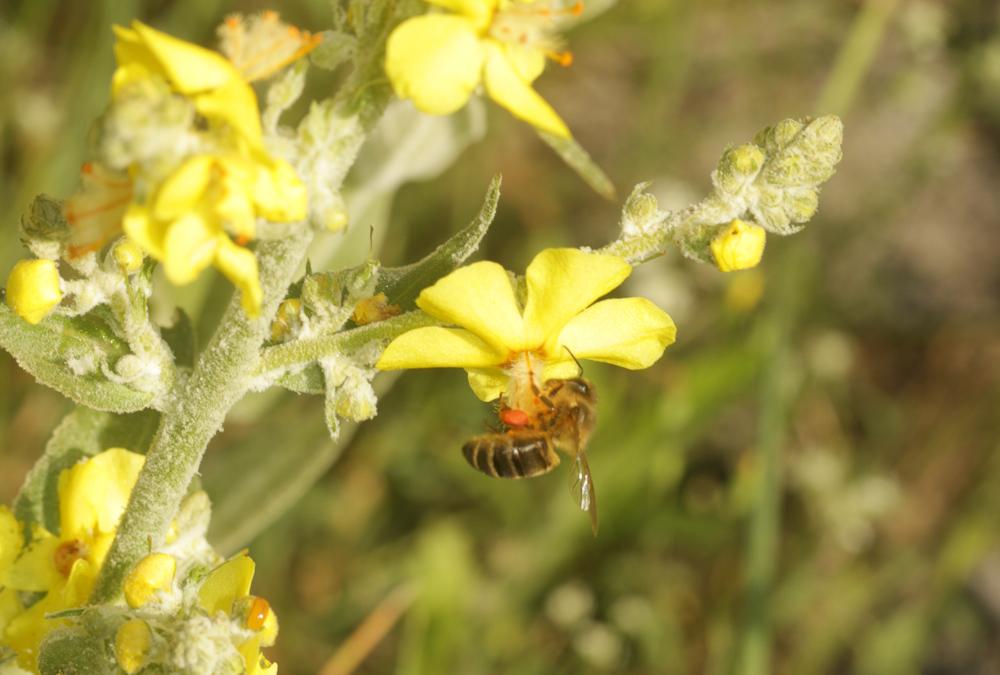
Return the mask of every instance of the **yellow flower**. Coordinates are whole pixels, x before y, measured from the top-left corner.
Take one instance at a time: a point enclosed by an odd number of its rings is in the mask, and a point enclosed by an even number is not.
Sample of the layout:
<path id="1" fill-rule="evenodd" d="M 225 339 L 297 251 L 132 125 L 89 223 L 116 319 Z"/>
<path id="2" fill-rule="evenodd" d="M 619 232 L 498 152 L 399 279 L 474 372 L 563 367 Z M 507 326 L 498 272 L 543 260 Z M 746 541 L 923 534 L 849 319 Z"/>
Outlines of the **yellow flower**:
<path id="1" fill-rule="evenodd" d="M 12 270 L 7 280 L 6 293 L 6 303 L 16 313 L 30 324 L 36 324 L 43 320 L 62 300 L 61 282 L 56 263 L 47 259 L 20 260 Z"/>
<path id="2" fill-rule="evenodd" d="M 748 269 L 756 266 L 762 258 L 766 240 L 766 232 L 761 226 L 735 219 L 718 235 L 712 241 L 710 246 L 717 265 L 721 271 L 726 272 Z"/>
<path id="3" fill-rule="evenodd" d="M 537 386 L 548 379 L 574 377 L 578 371 L 574 358 L 602 361 L 633 370 L 649 367 L 675 339 L 676 327 L 668 315 L 643 297 L 595 301 L 621 284 L 632 269 L 622 258 L 570 249 L 547 249 L 538 254 L 526 269 L 526 298 L 522 309 L 509 274 L 495 262 L 480 262 L 458 269 L 422 291 L 416 304 L 428 314 L 457 327 L 423 327 L 400 335 L 387 347 L 377 365 L 380 369 L 443 367 L 462 367 L 468 371 L 470 385 L 482 401 L 494 400 L 504 391 L 508 406 L 528 410 L 532 384 Z"/>
<path id="4" fill-rule="evenodd" d="M 209 265 L 214 265 L 241 290 L 243 306 L 249 315 L 256 316 L 259 311 L 261 297 L 256 256 L 252 251 L 232 241 L 229 234 L 234 234 L 241 242 L 249 241 L 255 234 L 257 215 L 275 221 L 298 221 L 306 216 L 306 192 L 291 166 L 258 153 L 252 158 L 242 154 L 197 155 L 188 159 L 162 183 L 145 204 L 132 203 L 125 215 L 124 228 L 127 235 L 153 257 L 162 261 L 168 280 L 179 285 L 190 283 Z"/>
<path id="5" fill-rule="evenodd" d="M 570 137 L 569 129 L 556 112 L 530 85 L 543 71 L 547 55 L 568 65 L 570 55 L 556 51 L 560 43 L 553 37 L 553 20 L 561 14 L 579 13 L 583 3 L 576 3 L 571 9 L 553 9 L 549 1 L 517 0 L 425 0 L 454 13 L 435 13 L 408 19 L 392 32 L 387 43 L 386 72 L 398 96 L 412 100 L 417 109 L 430 114 L 449 114 L 464 106 L 475 88 L 482 82 L 489 96 L 516 116 L 540 129 L 562 137 Z"/>
<path id="6" fill-rule="evenodd" d="M 163 262 L 167 278 L 179 285 L 191 282 L 209 265 L 214 265 L 241 290 L 243 306 L 250 316 L 258 315 L 261 299 L 256 256 L 242 245 L 255 237 L 257 217 L 273 221 L 297 221 L 305 218 L 307 210 L 307 190 L 289 163 L 269 155 L 264 149 L 258 104 L 255 94 L 238 67 L 220 54 L 162 33 L 135 21 L 130 29 L 115 26 L 117 67 L 111 84 L 115 97 L 131 84 L 149 78 L 162 78 L 178 93 L 191 100 L 197 111 L 218 128 L 234 132 L 229 136 L 215 139 L 220 150 L 189 156 L 166 179 L 149 189 L 145 201 L 131 201 L 121 222 L 127 235 L 151 256 Z M 307 52 L 308 48 L 283 56 L 281 63 Z"/>
<path id="7" fill-rule="evenodd" d="M 252 631 L 251 637 L 239 645 L 238 649 L 244 661 L 246 675 L 277 675 L 277 664 L 271 663 L 262 655 L 260 649 L 274 644 L 278 631 L 278 624 L 276 616 L 266 601 L 249 594 L 255 570 L 255 562 L 244 552 L 228 560 L 210 573 L 205 579 L 199 591 L 198 603 L 210 615 L 223 614 L 231 617 L 235 616 L 241 621 L 241 627 Z"/>
<path id="8" fill-rule="evenodd" d="M 5 587 L 18 591 L 45 593 L 44 597 L 9 620 L 0 642 L 14 650 L 22 667 L 33 669 L 38 655 L 38 647 L 45 635 L 62 624 L 64 620 L 46 618 L 46 614 L 83 605 L 89 595 L 114 536 L 116 529 L 145 458 L 141 455 L 117 448 L 107 450 L 62 472 L 58 482 L 60 533 L 56 536 L 41 528 L 36 528 L 31 539 L 0 580 Z"/>
<path id="9" fill-rule="evenodd" d="M 155 76 L 161 77 L 169 83 L 174 90 L 190 99 L 199 113 L 209 120 L 227 124 L 253 147 L 262 146 L 262 133 L 257 101 L 253 90 L 233 64 L 220 54 L 158 31 L 135 20 L 130 28 L 114 26 L 116 37 L 115 54 L 118 66 L 112 78 L 112 92 L 115 97 L 130 83 Z"/>

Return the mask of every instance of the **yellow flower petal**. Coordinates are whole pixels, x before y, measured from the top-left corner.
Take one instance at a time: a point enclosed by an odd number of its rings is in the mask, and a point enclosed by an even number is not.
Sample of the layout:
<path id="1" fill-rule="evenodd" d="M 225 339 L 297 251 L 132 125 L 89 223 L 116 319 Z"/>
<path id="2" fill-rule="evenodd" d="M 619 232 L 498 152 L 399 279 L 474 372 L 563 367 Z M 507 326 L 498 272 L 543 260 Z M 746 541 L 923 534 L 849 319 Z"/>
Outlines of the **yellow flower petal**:
<path id="1" fill-rule="evenodd" d="M 262 141 L 262 132 L 256 95 L 250 85 L 241 79 L 234 79 L 227 82 L 222 86 L 194 97 L 193 100 L 197 111 L 208 118 L 218 119 L 228 124 L 245 138 L 253 147 L 259 147 Z"/>
<path id="2" fill-rule="evenodd" d="M 24 534 L 22 527 L 8 507 L 0 505 L 0 587 L 6 585 L 3 579 L 7 570 L 20 553 L 23 543 Z"/>
<path id="3" fill-rule="evenodd" d="M 219 245 L 219 232 L 213 228 L 196 212 L 191 212 L 179 218 L 169 225 L 165 239 L 163 260 L 166 276 L 173 284 L 182 285 L 192 282 L 215 258 Z"/>
<path id="4" fill-rule="evenodd" d="M 567 126 L 551 106 L 520 76 L 502 46 L 488 40 L 486 47 L 486 55 L 484 69 L 484 83 L 490 97 L 517 117 L 540 129 L 564 138 L 569 138 L 571 134 Z"/>
<path id="5" fill-rule="evenodd" d="M 152 214 L 156 219 L 168 221 L 176 219 L 193 209 L 201 200 L 211 181 L 216 161 L 212 155 L 198 155 L 185 161 L 167 178 L 161 184 L 154 200 Z"/>
<path id="6" fill-rule="evenodd" d="M 150 58 L 161 68 L 174 87 L 182 94 L 192 94 L 220 87 L 233 80 L 242 80 L 231 63 L 220 54 L 191 43 L 178 39 L 135 20 L 132 24 L 132 31 L 139 40 L 129 39 L 123 51 L 127 60 L 135 59 L 144 64 L 148 63 Z M 140 45 L 148 51 L 148 57 L 140 52 Z M 119 31 L 119 41 L 123 36 L 123 31 Z"/>
<path id="7" fill-rule="evenodd" d="M 502 370 L 495 368 L 487 368 L 485 369 L 471 369 L 467 370 L 469 384 L 475 394 L 481 401 L 488 402 L 495 400 L 503 393 L 507 385 L 509 378 Z"/>
<path id="8" fill-rule="evenodd" d="M 56 569 L 54 562 L 55 551 L 61 544 L 60 539 L 40 528 L 31 542 L 23 550 L 18 558 L 0 579 L 0 585 L 11 587 L 20 591 L 37 592 L 46 591 L 63 582 L 63 578 Z"/>
<path id="9" fill-rule="evenodd" d="M 215 260 L 215 266 L 241 291 L 241 303 L 248 316 L 255 317 L 259 315 L 262 298 L 262 292 L 259 280 L 257 259 L 253 252 L 232 242 L 226 235 L 220 234 L 217 239 L 218 243 Z"/>
<path id="10" fill-rule="evenodd" d="M 44 259 L 20 260 L 11 271 L 6 284 L 6 303 L 13 311 L 30 324 L 39 324 L 61 301 L 63 297 L 57 264 L 53 260 Z"/>
<path id="11" fill-rule="evenodd" d="M 621 284 L 631 272 L 631 266 L 620 257 L 584 252 L 578 249 L 563 248 L 559 249 L 546 249 L 536 255 L 526 270 L 527 297 L 524 315 L 525 326 L 531 345 L 546 343 L 552 347 L 559 332 L 568 321 L 597 300 Z"/>
<path id="12" fill-rule="evenodd" d="M 65 540 L 77 539 L 85 540 L 96 533 L 110 533 L 114 531 L 127 503 L 145 459 L 143 455 L 119 448 L 111 448 L 60 473 L 58 486 L 60 519 L 60 539 Z"/>
<path id="13" fill-rule="evenodd" d="M 509 276 L 502 266 L 493 262 L 483 261 L 457 269 L 421 292 L 415 304 L 434 317 L 467 329 L 492 346 L 496 351 L 519 350 L 525 347 L 524 325 Z"/>
<path id="14" fill-rule="evenodd" d="M 409 368 L 455 367 L 471 368 L 500 365 L 507 355 L 492 348 L 477 336 L 466 330 L 440 327 L 424 327 L 409 331 L 396 338 L 389 344 L 376 365 L 378 369 L 387 370 Z"/>
<path id="15" fill-rule="evenodd" d="M 487 27 L 498 4 L 498 0 L 424 0 L 429 4 L 444 8 L 468 17 L 475 25 L 479 31 Z"/>
<path id="16" fill-rule="evenodd" d="M 484 54 L 482 44 L 477 34 L 477 24 L 470 19 L 455 15 L 431 14 L 407 20 L 394 30 L 388 40 L 386 50 L 386 72 L 398 97 L 412 100 L 417 109 L 430 114 L 449 114 L 464 106 L 481 79 Z"/>
<path id="17" fill-rule="evenodd" d="M 269 662 L 263 655 L 260 650 L 260 638 L 251 638 L 243 643 L 238 650 L 244 662 L 245 671 L 245 675 L 277 675 L 278 669 L 277 664 Z"/>
<path id="18" fill-rule="evenodd" d="M 151 215 L 150 210 L 146 207 L 133 203 L 129 207 L 124 216 L 122 224 L 124 231 L 130 240 L 137 244 L 154 258 L 162 259 L 164 255 L 164 241 L 166 230 L 165 225 L 154 220 Z"/>
<path id="19" fill-rule="evenodd" d="M 558 348 L 564 354 L 559 357 L 559 351 L 552 355 L 553 366 L 556 362 L 571 363 L 572 359 L 562 346 L 568 347 L 577 358 L 601 361 L 629 369 L 641 369 L 649 366 L 659 359 L 666 347 L 675 341 L 676 333 L 675 324 L 669 316 L 646 298 L 608 299 L 595 304 L 569 321 L 559 335 Z"/>
<path id="20" fill-rule="evenodd" d="M 17 592 L 11 588 L 4 588 L 0 593 L 0 636 L 4 635 L 6 628 L 14 617 L 24 611 L 24 609 Z"/>
<path id="21" fill-rule="evenodd" d="M 235 600 L 248 596 L 255 570 L 255 562 L 245 554 L 240 554 L 225 562 L 210 573 L 205 579 L 199 591 L 199 605 L 210 614 L 221 612 L 228 614 L 232 611 Z"/>
<path id="22" fill-rule="evenodd" d="M 544 70 L 546 63 L 545 53 L 539 48 L 534 46 L 510 44 L 503 44 L 503 48 L 509 63 L 521 80 L 527 83 L 533 82 Z"/>
<path id="23" fill-rule="evenodd" d="M 289 222 L 302 220 L 306 217 L 308 205 L 306 188 L 291 165 L 282 160 L 271 160 L 269 165 L 264 165 L 259 168 L 253 190 L 254 201 L 261 216 L 274 222 Z"/>

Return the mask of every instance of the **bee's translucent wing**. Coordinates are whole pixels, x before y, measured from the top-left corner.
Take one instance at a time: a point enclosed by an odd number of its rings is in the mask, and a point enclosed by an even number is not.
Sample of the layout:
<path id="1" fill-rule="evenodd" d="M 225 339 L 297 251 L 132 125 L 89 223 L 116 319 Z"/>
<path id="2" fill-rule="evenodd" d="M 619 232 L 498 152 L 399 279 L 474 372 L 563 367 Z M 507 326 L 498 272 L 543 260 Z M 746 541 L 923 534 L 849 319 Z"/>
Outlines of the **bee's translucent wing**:
<path id="1" fill-rule="evenodd" d="M 590 468 L 584 451 L 580 450 L 576 455 L 576 472 L 571 489 L 574 496 L 581 509 L 589 514 L 593 534 L 596 536 L 598 528 L 597 502 Z"/>

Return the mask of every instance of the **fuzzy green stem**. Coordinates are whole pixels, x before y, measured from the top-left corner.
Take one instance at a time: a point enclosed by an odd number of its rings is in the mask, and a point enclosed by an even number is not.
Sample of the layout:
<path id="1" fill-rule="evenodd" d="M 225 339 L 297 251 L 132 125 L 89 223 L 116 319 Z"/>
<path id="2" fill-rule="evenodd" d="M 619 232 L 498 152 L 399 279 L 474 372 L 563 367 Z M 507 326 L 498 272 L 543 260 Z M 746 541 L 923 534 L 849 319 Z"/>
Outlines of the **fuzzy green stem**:
<path id="1" fill-rule="evenodd" d="M 422 311 L 416 310 L 386 320 L 330 335 L 296 341 L 268 348 L 263 351 L 258 371 L 261 374 L 310 363 L 348 351 L 356 350 L 371 342 L 380 341 L 388 341 L 405 332 L 422 327 L 439 324 L 440 322 Z"/>
<path id="2" fill-rule="evenodd" d="M 215 335 L 188 380 L 180 386 L 171 399 L 137 482 L 91 599 L 94 604 L 109 602 L 118 596 L 125 576 L 137 561 L 162 539 L 199 465 L 209 441 L 221 428 L 228 410 L 246 393 L 248 379 L 258 362 L 260 346 L 268 335 L 269 321 L 265 318 L 273 315 L 304 259 L 312 234 L 305 228 L 285 239 L 263 242 L 257 250 L 263 296 L 261 318 L 251 319 L 244 313 L 238 298 L 234 297 Z"/>

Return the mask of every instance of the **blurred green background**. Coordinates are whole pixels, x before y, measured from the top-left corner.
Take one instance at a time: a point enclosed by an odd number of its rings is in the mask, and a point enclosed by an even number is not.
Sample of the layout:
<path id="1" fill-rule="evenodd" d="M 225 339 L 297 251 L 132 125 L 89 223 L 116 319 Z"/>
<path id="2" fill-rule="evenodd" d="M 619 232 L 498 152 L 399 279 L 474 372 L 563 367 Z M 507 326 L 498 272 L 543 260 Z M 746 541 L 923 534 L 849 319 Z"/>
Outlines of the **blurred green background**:
<path id="1" fill-rule="evenodd" d="M 416 372 L 385 379 L 379 418 L 331 443 L 323 425 L 321 399 L 274 392 L 252 396 L 235 410 L 204 464 L 204 483 L 217 505 L 214 538 L 227 551 L 247 544 L 260 565 L 255 587 L 277 610 L 283 629 L 272 654 L 284 673 L 345 673 L 371 635 L 374 650 L 353 672 L 374 674 L 735 673 L 1000 674 L 1000 54 L 1000 10 L 993 0 L 708 0 L 624 0 L 567 35 L 577 60 L 570 69 L 552 67 L 538 84 L 623 193 L 645 179 L 667 207 L 683 207 L 709 189 L 708 174 L 724 148 L 783 118 L 830 112 L 844 116 L 844 162 L 822 195 L 819 214 L 801 235 L 771 239 L 760 269 L 730 276 L 670 255 L 639 268 L 624 291 L 649 296 L 673 315 L 679 339 L 657 366 L 637 374 L 589 364 L 600 394 L 599 425 L 589 449 L 603 526 L 596 540 L 569 495 L 569 468 L 515 484 L 488 479 L 467 467 L 458 449 L 492 414 L 470 394 L 461 372 Z M 18 216 L 38 191 L 65 197 L 74 188 L 90 125 L 106 103 L 112 63 L 110 24 L 139 18 L 180 37 L 208 44 L 225 13 L 265 9 L 263 3 L 5 0 L 0 18 L 0 272 L 25 253 L 16 239 Z M 438 179 L 372 189 L 371 166 L 359 167 L 347 243 L 330 236 L 318 244 L 315 262 L 353 264 L 365 259 L 371 224 L 385 264 L 410 262 L 473 217 L 492 173 L 505 175 L 501 207 L 482 254 L 518 271 L 544 245 L 600 245 L 615 237 L 619 205 L 596 197 L 525 127 L 490 105 L 483 139 L 477 107 L 455 122 L 468 145 Z M 0 356 L 0 501 L 8 502 L 69 404 Z M 280 2 L 284 18 L 312 31 L 330 27 L 327 1 Z M 226 287 L 207 279 L 178 297 L 193 312 Z M 385 137 L 408 132 L 414 118 L 403 111 Z M 402 160 L 427 164 L 422 152 Z"/>

